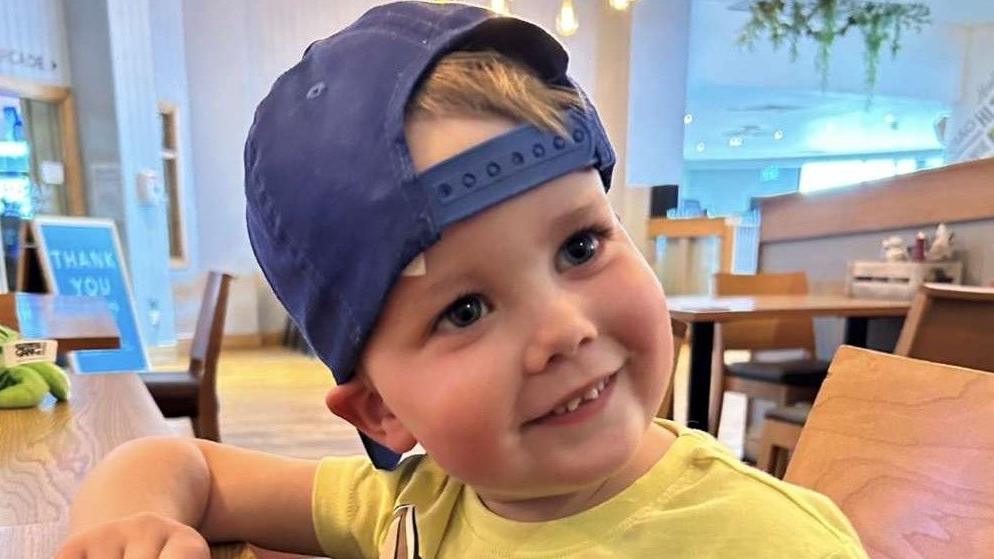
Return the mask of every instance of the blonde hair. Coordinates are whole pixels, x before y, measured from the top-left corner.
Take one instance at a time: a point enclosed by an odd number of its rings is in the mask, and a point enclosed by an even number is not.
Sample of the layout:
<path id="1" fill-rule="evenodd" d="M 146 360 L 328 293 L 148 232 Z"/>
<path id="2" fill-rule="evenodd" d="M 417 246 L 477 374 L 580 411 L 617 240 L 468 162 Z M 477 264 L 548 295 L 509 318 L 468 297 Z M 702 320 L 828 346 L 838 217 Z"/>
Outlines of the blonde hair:
<path id="1" fill-rule="evenodd" d="M 541 80 L 530 68 L 496 51 L 457 51 L 442 58 L 423 81 L 407 107 L 407 118 L 424 116 L 441 117 L 464 117 L 495 116 L 561 133 L 565 132 L 564 111 L 570 107 L 581 108 L 584 103 L 575 89 L 549 84 Z"/>

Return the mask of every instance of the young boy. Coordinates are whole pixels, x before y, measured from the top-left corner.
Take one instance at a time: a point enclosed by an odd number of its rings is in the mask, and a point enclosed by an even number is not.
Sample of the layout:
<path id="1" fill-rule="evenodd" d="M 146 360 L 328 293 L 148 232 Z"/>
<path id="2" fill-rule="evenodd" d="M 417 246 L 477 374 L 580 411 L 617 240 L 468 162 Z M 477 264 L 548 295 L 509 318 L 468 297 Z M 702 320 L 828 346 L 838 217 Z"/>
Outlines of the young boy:
<path id="1" fill-rule="evenodd" d="M 331 458 L 318 462 L 287 459 L 196 440 L 150 439 L 124 445 L 97 467 L 82 487 L 72 510 L 72 534 L 58 557 L 207 557 L 206 541 L 250 541 L 264 547 L 343 558 L 749 557 L 842 559 L 866 557 L 852 528 L 831 502 L 816 494 L 778 481 L 739 463 L 707 435 L 654 419 L 668 383 L 673 351 L 666 303 L 659 284 L 611 210 L 606 195 L 615 158 L 594 109 L 566 74 L 567 56 L 555 40 L 533 25 L 468 6 L 400 2 L 371 10 L 351 27 L 309 48 L 302 61 L 283 75 L 260 105 L 246 147 L 247 216 L 253 248 L 271 285 L 339 384 L 327 394 L 327 407 L 359 428 L 370 457 Z M 428 454 L 397 460 L 419 443 Z"/>

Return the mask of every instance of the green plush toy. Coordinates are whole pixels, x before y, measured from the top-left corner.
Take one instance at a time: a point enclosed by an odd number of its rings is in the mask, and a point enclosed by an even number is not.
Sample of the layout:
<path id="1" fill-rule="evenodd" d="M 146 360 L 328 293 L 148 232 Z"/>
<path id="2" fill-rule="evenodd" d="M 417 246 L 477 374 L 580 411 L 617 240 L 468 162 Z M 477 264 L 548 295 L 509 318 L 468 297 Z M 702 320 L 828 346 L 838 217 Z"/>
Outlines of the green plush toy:
<path id="1" fill-rule="evenodd" d="M 70 392 L 69 379 L 65 372 L 55 364 L 47 362 L 22 363 L 0 371 L 0 408 L 23 408 L 37 406 L 50 391 L 60 401 L 68 400 Z M 19 333 L 7 327 L 0 325 L 0 344 L 20 339 Z"/>

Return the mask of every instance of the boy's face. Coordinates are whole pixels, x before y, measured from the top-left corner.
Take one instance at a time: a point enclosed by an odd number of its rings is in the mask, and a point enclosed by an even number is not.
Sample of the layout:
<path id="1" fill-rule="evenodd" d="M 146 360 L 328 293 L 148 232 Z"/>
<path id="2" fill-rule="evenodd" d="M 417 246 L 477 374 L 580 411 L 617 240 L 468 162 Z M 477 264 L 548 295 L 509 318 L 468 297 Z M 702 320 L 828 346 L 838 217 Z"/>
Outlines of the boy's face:
<path id="1" fill-rule="evenodd" d="M 659 283 L 614 216 L 596 171 L 584 170 L 562 176 L 446 229 L 441 240 L 425 252 L 426 274 L 401 278 L 391 292 L 376 329 L 366 345 L 362 365 L 366 378 L 351 382 L 365 382 L 383 410 L 371 414 L 389 434 L 377 437 L 400 452 L 416 440 L 449 473 L 472 486 L 482 495 L 532 498 L 580 488 L 615 475 L 636 456 L 664 394 L 672 361 L 672 341 L 666 303 Z M 407 132 L 418 171 L 512 128 L 512 123 L 496 119 L 438 119 L 411 123 Z"/>

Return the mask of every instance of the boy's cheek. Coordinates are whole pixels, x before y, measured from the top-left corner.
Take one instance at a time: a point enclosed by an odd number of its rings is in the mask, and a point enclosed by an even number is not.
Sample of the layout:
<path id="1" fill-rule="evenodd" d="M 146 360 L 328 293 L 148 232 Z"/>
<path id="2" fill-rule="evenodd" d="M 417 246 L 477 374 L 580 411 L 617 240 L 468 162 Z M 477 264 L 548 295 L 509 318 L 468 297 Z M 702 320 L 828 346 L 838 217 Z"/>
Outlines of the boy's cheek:
<path id="1" fill-rule="evenodd" d="M 638 323 L 645 323 L 655 330 L 663 319 L 668 319 L 668 313 L 666 301 L 662 288 L 654 274 L 648 266 L 640 263 L 631 263 L 636 265 L 625 266 L 623 271 L 615 275 L 611 281 L 614 285 L 608 297 L 614 302 L 613 307 L 619 312 Z M 635 254 L 627 257 L 641 259 L 641 254 Z"/>
<path id="2" fill-rule="evenodd" d="M 486 418 L 482 409 L 473 414 L 468 410 L 461 411 L 447 416 L 439 414 L 440 421 L 426 431 L 421 444 L 426 450 L 446 471 L 468 483 L 472 483 L 492 478 L 500 474 L 499 465 L 506 450 L 501 447 L 498 425 L 490 418 Z"/>

